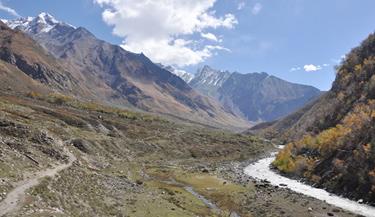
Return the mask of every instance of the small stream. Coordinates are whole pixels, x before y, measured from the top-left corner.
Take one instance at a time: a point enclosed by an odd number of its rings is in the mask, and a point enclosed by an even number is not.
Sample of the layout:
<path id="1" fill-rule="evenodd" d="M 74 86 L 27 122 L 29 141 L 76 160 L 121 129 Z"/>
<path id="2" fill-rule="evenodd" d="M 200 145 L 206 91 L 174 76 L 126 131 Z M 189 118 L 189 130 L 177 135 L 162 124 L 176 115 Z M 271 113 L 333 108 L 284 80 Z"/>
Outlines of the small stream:
<path id="1" fill-rule="evenodd" d="M 207 205 L 213 210 L 218 213 L 224 213 L 226 214 L 230 217 L 240 217 L 237 213 L 233 212 L 229 212 L 221 210 L 220 208 L 208 199 L 196 192 L 193 187 L 184 183 L 179 182 L 175 181 L 172 177 L 172 181 L 168 181 L 160 180 L 154 178 L 145 173 L 145 172 L 141 170 L 140 172 L 142 176 L 146 178 L 146 179 L 153 180 L 169 185 L 176 185 L 183 186 L 184 190 L 185 190 L 196 197 L 202 201 Z"/>
<path id="2" fill-rule="evenodd" d="M 216 205 L 206 198 L 195 191 L 194 190 L 192 186 L 185 185 L 184 189 L 193 195 L 201 200 L 206 204 L 210 206 L 214 211 L 221 213 L 225 213 L 231 217 L 240 217 L 239 215 L 234 212 L 228 212 L 220 210 Z"/>
<path id="3" fill-rule="evenodd" d="M 330 193 L 322 189 L 312 187 L 312 186 L 299 182 L 299 181 L 287 178 L 276 173 L 270 169 L 270 164 L 275 160 L 276 153 L 273 153 L 271 156 L 260 160 L 255 163 L 248 166 L 243 170 L 245 174 L 259 180 L 265 180 L 269 181 L 272 185 L 281 187 L 288 188 L 296 192 L 304 194 L 318 199 L 327 202 L 327 203 L 341 208 L 349 211 L 353 213 L 362 215 L 370 217 L 375 217 L 375 207 L 359 203 Z"/>

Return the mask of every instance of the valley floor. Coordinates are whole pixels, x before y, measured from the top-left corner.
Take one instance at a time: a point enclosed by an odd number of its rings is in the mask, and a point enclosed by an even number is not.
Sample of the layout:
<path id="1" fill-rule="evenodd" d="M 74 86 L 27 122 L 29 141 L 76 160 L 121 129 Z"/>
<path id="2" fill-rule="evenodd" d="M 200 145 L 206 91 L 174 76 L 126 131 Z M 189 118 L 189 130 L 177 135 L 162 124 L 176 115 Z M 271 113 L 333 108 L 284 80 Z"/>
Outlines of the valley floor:
<path id="1" fill-rule="evenodd" d="M 75 108 L 63 104 L 59 105 L 43 100 L 32 99 L 10 92 L 0 92 L 0 216 L 155 216 L 233 216 L 233 212 L 240 216 L 326 216 L 330 213 L 335 216 L 356 216 L 341 209 L 329 205 L 321 201 L 295 193 L 291 190 L 278 188 L 252 179 L 243 173 L 243 168 L 251 162 L 275 149 L 272 144 L 254 137 L 215 130 L 192 124 L 174 122 L 130 112 L 122 116 L 110 112 Z M 187 186 L 217 206 L 217 211 L 188 190 Z M 39 182 L 35 183 L 36 177 L 40 177 Z M 10 211 L 6 215 L 4 207 Z"/>

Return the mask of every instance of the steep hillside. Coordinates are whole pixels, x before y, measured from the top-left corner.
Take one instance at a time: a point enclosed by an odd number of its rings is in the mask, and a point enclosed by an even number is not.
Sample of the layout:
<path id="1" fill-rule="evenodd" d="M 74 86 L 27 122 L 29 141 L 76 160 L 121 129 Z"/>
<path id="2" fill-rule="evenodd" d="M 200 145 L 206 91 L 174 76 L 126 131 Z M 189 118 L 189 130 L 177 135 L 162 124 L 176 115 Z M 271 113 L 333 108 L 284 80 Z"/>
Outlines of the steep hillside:
<path id="1" fill-rule="evenodd" d="M 4 23 L 0 21 L 0 48 L 0 64 L 1 68 L 0 72 L 2 76 L 1 82 L 3 87 L 13 88 L 16 90 L 36 89 L 44 92 L 48 91 L 48 88 L 53 88 L 59 91 L 71 91 L 73 87 L 77 87 L 77 81 L 68 72 L 64 70 L 54 57 L 47 52 L 32 39 L 20 31 L 15 31 L 7 27 Z"/>
<path id="2" fill-rule="evenodd" d="M 375 199 L 375 71 L 375 35 L 371 34 L 359 47 L 354 48 L 337 68 L 337 74 L 331 90 L 325 94 L 318 100 L 304 108 L 303 115 L 295 113 L 269 126 L 263 126 L 253 128 L 253 132 L 257 131 L 272 137 L 281 136 L 283 142 L 290 142 L 284 150 L 280 152 L 274 165 L 283 172 L 305 178 L 318 185 L 340 194 L 374 203 Z M 277 125 L 290 126 L 289 129 L 279 134 Z"/>
<path id="3" fill-rule="evenodd" d="M 266 73 L 249 73 L 245 74 L 237 73 L 233 73 L 225 82 L 219 90 L 220 94 L 220 98 L 219 99 L 225 107 L 230 108 L 235 111 L 240 110 L 237 113 L 241 112 L 247 119 L 254 121 L 261 120 L 268 121 L 276 119 L 286 115 L 299 108 L 320 94 L 319 90 L 311 86 L 302 85 L 290 83 L 273 76 L 270 76 Z"/>
<path id="4" fill-rule="evenodd" d="M 227 109 L 236 115 L 254 123 L 265 121 L 275 120 L 288 114 L 294 111 L 322 93 L 319 90 L 311 86 L 295 84 L 288 82 L 273 76 L 270 76 L 266 73 L 248 73 L 244 74 L 236 72 L 232 73 L 231 72 L 214 69 L 208 66 L 198 69 L 196 73 L 192 79 L 184 73 L 180 73 L 182 77 L 192 86 L 201 93 L 218 101 Z"/>
<path id="5" fill-rule="evenodd" d="M 151 112 L 156 112 L 215 126 L 243 128 L 248 126 L 244 121 L 227 111 L 218 103 L 200 94 L 178 77 L 154 64 L 142 54 L 134 54 L 123 49 L 119 46 L 110 44 L 97 38 L 84 28 L 76 28 L 62 22 L 57 21 L 50 15 L 43 13 L 35 18 L 21 18 L 15 21 L 8 21 L 8 25 L 14 28 L 23 30 L 57 58 L 64 67 L 71 72 L 78 81 L 96 95 L 91 100 L 97 101 L 103 99 L 113 105 L 131 107 Z"/>
<path id="6" fill-rule="evenodd" d="M 310 101 L 300 108 L 290 114 L 283 117 L 274 121 L 264 122 L 256 125 L 245 132 L 249 134 L 255 135 L 272 140 L 274 143 L 281 144 L 285 144 L 289 141 L 293 141 L 298 134 L 304 133 L 306 129 L 301 125 L 305 125 L 309 123 L 312 118 L 308 118 L 303 121 L 299 122 L 300 125 L 293 127 L 293 125 L 300 120 L 302 116 L 303 116 L 311 110 L 313 106 L 320 103 L 320 100 L 324 97 L 318 97 Z"/>

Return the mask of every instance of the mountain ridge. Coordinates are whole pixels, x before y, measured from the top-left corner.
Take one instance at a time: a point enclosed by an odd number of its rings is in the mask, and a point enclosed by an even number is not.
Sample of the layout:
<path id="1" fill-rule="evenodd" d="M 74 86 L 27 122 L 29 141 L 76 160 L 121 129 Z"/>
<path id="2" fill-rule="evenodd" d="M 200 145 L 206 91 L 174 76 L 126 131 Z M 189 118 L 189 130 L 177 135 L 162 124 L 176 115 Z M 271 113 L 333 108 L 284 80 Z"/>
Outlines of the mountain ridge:
<path id="1" fill-rule="evenodd" d="M 230 113 L 219 104 L 213 100 L 205 97 L 198 93 L 181 79 L 168 71 L 157 66 L 142 54 L 135 54 L 127 51 L 119 46 L 110 44 L 104 41 L 98 39 L 91 33 L 83 27 L 76 28 L 62 22 L 54 20 L 52 16 L 43 14 L 33 19 L 41 20 L 46 22 L 42 22 L 32 21 L 30 18 L 24 19 L 25 25 L 21 25 L 22 18 L 18 21 L 19 26 L 25 27 L 26 24 L 36 24 L 31 26 L 32 28 L 23 28 L 27 34 L 58 59 L 60 64 L 69 71 L 72 75 L 96 96 L 90 100 L 95 100 L 105 98 L 108 102 L 118 106 L 123 106 L 132 107 L 151 112 L 155 112 L 163 114 L 169 114 L 211 125 L 217 125 L 243 128 L 249 125 L 244 121 Z M 54 25 L 53 27 L 44 25 L 49 18 Z M 12 25 L 16 29 L 20 27 Z M 43 17 L 46 19 L 39 19 Z"/>
<path id="2" fill-rule="evenodd" d="M 314 87 L 310 86 L 291 83 L 270 75 L 264 72 L 258 73 L 248 73 L 232 72 L 214 69 L 207 65 L 202 68 L 199 68 L 193 78 L 185 81 L 189 81 L 188 83 L 202 94 L 214 99 L 219 102 L 227 109 L 237 116 L 254 123 L 275 120 L 288 114 L 294 111 L 321 94 L 321 91 Z"/>

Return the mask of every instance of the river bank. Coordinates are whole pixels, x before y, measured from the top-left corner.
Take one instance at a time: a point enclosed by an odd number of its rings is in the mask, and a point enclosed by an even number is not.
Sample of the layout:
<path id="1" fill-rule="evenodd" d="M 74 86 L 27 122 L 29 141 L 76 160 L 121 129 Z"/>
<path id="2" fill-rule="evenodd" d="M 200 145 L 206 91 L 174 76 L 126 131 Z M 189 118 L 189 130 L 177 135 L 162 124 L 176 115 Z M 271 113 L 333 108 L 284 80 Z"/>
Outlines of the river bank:
<path id="1" fill-rule="evenodd" d="M 367 205 L 357 203 L 357 202 L 334 195 L 322 189 L 315 188 L 313 187 L 295 180 L 284 177 L 276 173 L 270 169 L 270 163 L 274 160 L 274 156 L 271 156 L 260 160 L 247 166 L 243 170 L 245 174 L 260 182 L 264 185 L 272 186 L 281 189 L 286 189 L 287 191 L 291 191 L 301 195 L 301 197 L 306 197 L 311 198 L 312 201 L 317 199 L 321 201 L 348 211 L 354 213 L 358 215 L 371 216 L 375 216 L 375 208 Z M 331 213 L 329 212 L 325 213 L 329 216 L 342 216 L 342 210 L 340 213 L 341 215 L 334 214 L 333 210 L 337 212 L 338 208 L 333 208 Z M 311 205 L 310 209 L 311 213 L 314 209 Z M 325 211 L 328 209 L 324 209 L 324 213 Z"/>
<path id="2" fill-rule="evenodd" d="M 362 216 L 347 211 L 343 209 L 312 197 L 295 192 L 288 188 L 282 188 L 278 186 L 274 186 L 266 182 L 252 178 L 244 174 L 243 169 L 251 162 L 256 163 L 259 159 L 258 157 L 242 162 L 214 162 L 206 161 L 204 169 L 208 171 L 206 176 L 199 172 L 189 178 L 197 178 L 205 181 L 207 176 L 219 178 L 211 184 L 205 184 L 205 187 L 199 188 L 203 183 L 195 185 L 199 193 L 220 207 L 221 199 L 217 200 L 216 194 L 224 193 L 228 185 L 240 187 L 232 188 L 231 195 L 223 195 L 227 198 L 233 201 L 235 205 L 232 210 L 241 216 L 268 216 L 297 217 L 304 216 L 308 217 L 319 216 L 339 216 L 337 217 Z M 260 156 L 265 156 L 268 154 L 264 154 Z M 247 212 L 252 214 L 245 214 Z"/>

